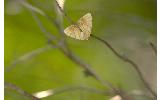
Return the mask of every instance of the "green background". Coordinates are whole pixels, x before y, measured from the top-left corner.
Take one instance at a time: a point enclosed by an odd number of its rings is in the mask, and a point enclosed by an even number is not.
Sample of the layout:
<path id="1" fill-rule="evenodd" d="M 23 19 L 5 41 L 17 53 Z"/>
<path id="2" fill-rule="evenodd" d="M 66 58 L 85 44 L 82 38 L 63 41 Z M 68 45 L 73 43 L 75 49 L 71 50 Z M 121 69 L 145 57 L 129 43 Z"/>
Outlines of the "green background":
<path id="1" fill-rule="evenodd" d="M 31 93 L 33 93 L 45 90 L 59 88 L 69 86 L 87 86 L 99 89 L 105 89 L 105 87 L 97 81 L 91 77 L 85 77 L 82 68 L 73 62 L 57 49 L 51 49 L 32 58 L 19 63 L 13 67 L 12 63 L 17 59 L 23 55 L 33 51 L 34 50 L 43 47 L 47 44 L 47 40 L 39 28 L 28 10 L 14 0 L 5 0 L 5 70 L 5 81 L 12 83 Z M 139 66 L 148 81 L 154 90 L 156 90 L 156 57 L 149 44 L 149 42 L 153 42 L 156 46 L 156 0 L 66 0 L 65 5 L 65 9 L 70 17 L 75 21 L 88 12 L 92 13 L 93 19 L 92 34 L 102 38 L 107 41 L 121 54 L 134 60 Z M 99 76 L 117 86 L 119 86 L 126 91 L 129 92 L 133 90 L 138 90 L 147 91 L 144 87 L 143 83 L 140 80 L 136 72 L 130 64 L 124 62 L 113 54 L 112 51 L 100 42 L 90 37 L 89 41 L 81 41 L 66 37 L 70 48 L 73 52 L 85 62 L 91 65 Z M 44 98 L 43 100 L 108 100 L 108 96 L 88 92 L 79 90 L 63 93 Z M 54 8 L 54 0 L 30 0 L 29 3 L 41 9 L 51 16 L 55 17 L 56 15 Z M 22 96 L 16 92 L 9 89 L 5 89 L 5 100 L 28 100 L 28 98 Z M 53 34 L 58 34 L 57 28 L 52 25 L 46 18 L 38 14 L 38 15 L 46 29 Z M 143 97 L 135 97 L 135 100 L 149 100 Z M 64 27 L 70 25 L 64 17 Z M 6 70 L 11 66 L 11 70 Z"/>

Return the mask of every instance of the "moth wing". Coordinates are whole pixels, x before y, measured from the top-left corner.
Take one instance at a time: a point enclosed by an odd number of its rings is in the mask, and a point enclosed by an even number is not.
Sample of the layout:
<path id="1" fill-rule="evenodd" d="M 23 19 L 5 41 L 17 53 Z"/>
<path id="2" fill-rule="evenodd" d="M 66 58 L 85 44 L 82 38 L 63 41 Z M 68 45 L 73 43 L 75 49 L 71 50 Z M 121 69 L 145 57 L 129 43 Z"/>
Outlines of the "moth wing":
<path id="1" fill-rule="evenodd" d="M 91 34 L 92 26 L 92 17 L 90 13 L 87 13 L 87 14 L 80 18 L 77 23 L 83 32 L 85 32 L 85 34 L 89 36 Z"/>
<path id="2" fill-rule="evenodd" d="M 83 40 L 83 32 L 81 32 L 81 31 L 78 27 L 77 25 L 72 25 L 68 27 L 64 30 L 64 32 L 66 35 L 76 39 Z"/>
<path id="3" fill-rule="evenodd" d="M 73 38 L 81 40 L 88 40 L 89 36 L 90 37 L 92 26 L 92 17 L 90 13 L 88 13 L 82 17 L 78 20 L 77 25 L 72 25 L 66 28 L 64 31 L 65 34 Z"/>

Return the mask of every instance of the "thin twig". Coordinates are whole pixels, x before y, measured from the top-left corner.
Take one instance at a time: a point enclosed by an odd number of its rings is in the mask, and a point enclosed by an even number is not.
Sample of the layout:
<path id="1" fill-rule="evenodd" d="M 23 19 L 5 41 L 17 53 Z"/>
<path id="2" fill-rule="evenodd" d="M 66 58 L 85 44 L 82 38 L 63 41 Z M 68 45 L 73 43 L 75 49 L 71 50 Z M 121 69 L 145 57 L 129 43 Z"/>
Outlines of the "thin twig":
<path id="1" fill-rule="evenodd" d="M 26 0 L 18 0 L 22 5 L 29 9 L 31 9 L 31 10 L 36 12 L 42 15 L 42 16 L 46 16 L 46 13 L 44 12 L 40 9 L 31 5 L 32 4 L 27 3 Z"/>
<path id="2" fill-rule="evenodd" d="M 12 69 L 18 64 L 31 59 L 34 57 L 38 56 L 38 55 L 51 49 L 55 47 L 48 45 L 43 47 L 42 47 L 34 50 L 23 55 L 19 57 L 10 64 L 6 69 L 6 71 L 11 71 L 11 69 Z"/>
<path id="3" fill-rule="evenodd" d="M 75 24 L 75 23 L 68 15 L 59 5 L 59 3 L 55 0 L 57 7 L 67 19 L 70 23 Z"/>
<path id="4" fill-rule="evenodd" d="M 5 84 L 5 88 L 11 89 L 14 90 L 20 94 L 32 100 L 40 100 L 40 99 L 34 96 L 26 91 L 25 91 L 19 87 L 11 83 L 7 82 L 5 82 L 4 86 Z"/>
<path id="5" fill-rule="evenodd" d="M 58 94 L 68 91 L 79 90 L 83 90 L 89 92 L 100 94 L 107 95 L 111 95 L 111 93 L 109 93 L 109 92 L 105 90 L 103 91 L 104 90 L 99 90 L 94 88 L 82 86 L 75 86 L 71 87 L 66 87 L 55 90 L 54 89 L 54 94 Z"/>
<path id="6" fill-rule="evenodd" d="M 142 74 L 142 73 L 139 68 L 137 64 L 135 63 L 130 59 L 125 57 L 120 54 L 106 41 L 94 35 L 92 35 L 90 36 L 98 40 L 106 45 L 116 56 L 126 62 L 127 62 L 133 66 L 133 67 L 137 72 L 140 78 L 144 84 L 146 88 L 150 91 L 155 98 L 157 97 L 157 95 L 151 88 L 147 82 Z"/>
<path id="7" fill-rule="evenodd" d="M 155 45 L 151 42 L 149 43 L 152 49 L 157 56 L 157 50 Z"/>

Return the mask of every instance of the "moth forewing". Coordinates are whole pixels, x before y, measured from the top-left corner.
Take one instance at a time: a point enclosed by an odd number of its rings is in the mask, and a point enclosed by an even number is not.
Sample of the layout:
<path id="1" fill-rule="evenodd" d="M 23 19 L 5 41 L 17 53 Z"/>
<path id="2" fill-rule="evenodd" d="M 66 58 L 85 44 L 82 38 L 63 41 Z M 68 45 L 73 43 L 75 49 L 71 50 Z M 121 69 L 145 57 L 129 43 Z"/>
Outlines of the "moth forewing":
<path id="1" fill-rule="evenodd" d="M 72 25 L 68 27 L 64 30 L 64 33 L 68 36 L 69 36 L 73 38 L 80 39 L 79 35 L 81 31 L 79 29 L 76 25 Z"/>
<path id="2" fill-rule="evenodd" d="M 77 23 L 83 32 L 84 31 L 89 31 L 89 33 L 91 33 L 92 25 L 92 17 L 90 13 L 87 13 L 87 14 L 80 18 Z"/>

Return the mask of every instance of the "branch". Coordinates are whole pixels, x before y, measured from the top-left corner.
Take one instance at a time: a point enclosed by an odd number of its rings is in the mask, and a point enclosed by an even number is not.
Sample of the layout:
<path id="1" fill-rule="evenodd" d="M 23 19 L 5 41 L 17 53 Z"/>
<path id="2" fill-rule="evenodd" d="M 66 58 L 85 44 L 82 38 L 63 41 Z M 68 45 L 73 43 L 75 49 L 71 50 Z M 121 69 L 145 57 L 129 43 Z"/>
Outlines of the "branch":
<path id="1" fill-rule="evenodd" d="M 31 99 L 32 100 L 40 100 L 40 99 L 27 92 L 15 85 L 11 83 L 7 82 L 5 82 L 4 86 L 5 84 L 5 88 L 11 89 L 14 90 L 20 94 L 26 97 Z"/>
<path id="2" fill-rule="evenodd" d="M 110 82 L 107 82 L 105 81 L 101 78 L 100 77 L 92 68 L 92 67 L 81 60 L 75 55 L 71 52 L 72 53 L 68 53 L 64 51 L 64 50 L 60 48 L 60 49 L 67 57 L 78 65 L 82 67 L 84 69 L 85 69 L 86 72 L 90 74 L 89 75 L 93 77 L 105 86 L 110 89 L 114 91 L 116 90 L 112 85 Z"/>
<path id="3" fill-rule="evenodd" d="M 147 82 L 142 74 L 142 73 L 139 68 L 137 64 L 132 61 L 132 60 L 121 55 L 106 41 L 94 35 L 91 35 L 92 38 L 93 36 L 93 38 L 98 40 L 107 46 L 117 57 L 126 62 L 130 64 L 131 64 L 138 74 L 140 78 L 144 84 L 146 88 L 151 92 L 149 93 L 153 93 L 152 94 L 156 99 L 157 95 L 151 88 Z"/>

